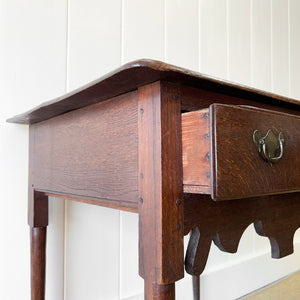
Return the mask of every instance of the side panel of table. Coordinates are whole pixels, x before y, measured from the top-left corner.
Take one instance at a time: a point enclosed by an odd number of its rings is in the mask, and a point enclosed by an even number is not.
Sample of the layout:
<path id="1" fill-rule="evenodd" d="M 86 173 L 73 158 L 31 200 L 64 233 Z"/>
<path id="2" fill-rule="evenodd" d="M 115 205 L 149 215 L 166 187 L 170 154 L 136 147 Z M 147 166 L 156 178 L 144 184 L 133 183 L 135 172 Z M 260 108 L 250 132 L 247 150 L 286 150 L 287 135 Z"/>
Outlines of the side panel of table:
<path id="1" fill-rule="evenodd" d="M 129 93 L 112 99 L 61 115 L 56 117 L 30 126 L 31 143 L 30 147 L 31 157 L 30 161 L 31 183 L 34 190 L 46 192 L 49 194 L 66 196 L 75 200 L 81 199 L 86 202 L 99 202 L 103 205 L 129 210 L 136 211 L 138 195 L 138 181 L 137 177 L 138 165 L 138 136 L 137 113 L 137 91 Z"/>

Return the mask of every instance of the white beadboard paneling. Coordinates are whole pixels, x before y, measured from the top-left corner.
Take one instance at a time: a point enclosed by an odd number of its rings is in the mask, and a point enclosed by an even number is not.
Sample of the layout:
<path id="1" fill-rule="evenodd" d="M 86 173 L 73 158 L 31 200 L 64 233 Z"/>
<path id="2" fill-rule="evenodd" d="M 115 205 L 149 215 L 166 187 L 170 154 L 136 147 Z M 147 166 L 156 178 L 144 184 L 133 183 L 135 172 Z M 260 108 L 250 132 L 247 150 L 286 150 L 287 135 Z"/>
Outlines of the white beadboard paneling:
<path id="1" fill-rule="evenodd" d="M 123 0 L 122 10 L 122 63 L 124 63 L 142 58 L 149 58 L 163 60 L 164 58 L 164 1 L 158 0 L 147 1 L 135 0 Z"/>
<path id="2" fill-rule="evenodd" d="M 46 285 L 46 299 L 64 300 L 64 247 L 65 241 L 64 237 L 65 221 L 64 219 L 65 215 L 65 200 L 58 198 L 49 198 L 49 225 L 47 229 L 46 267 L 47 268 Z M 53 276 L 48 276 L 48 274 L 56 274 Z"/>
<path id="3" fill-rule="evenodd" d="M 144 291 L 144 281 L 138 274 L 138 214 L 131 213 L 125 212 L 121 212 L 120 215 L 120 299 L 126 299 L 136 294 L 142 294 Z"/>
<path id="4" fill-rule="evenodd" d="M 9 112 L 5 110 L 4 101 L 0 101 L 0 109 L 1 113 L 0 126 L 0 138 L 1 142 L 0 151 L 0 175 L 1 199 L 0 222 L 0 234 L 1 238 L 0 257 L 0 299 L 24 299 L 29 300 L 30 292 L 30 283 L 29 285 L 30 271 L 29 265 L 30 257 L 30 251 L 29 228 L 27 224 L 27 192 L 28 186 L 27 182 L 28 166 L 28 133 L 27 126 L 21 126 L 6 124 L 2 115 Z"/>
<path id="5" fill-rule="evenodd" d="M 250 85 L 250 68 L 251 70 L 250 58 L 250 0 L 227 0 L 228 36 L 228 78 L 232 81 L 248 85 Z"/>
<path id="6" fill-rule="evenodd" d="M 284 0 L 274 0 L 271 2 L 272 6 L 272 71 L 273 69 L 272 76 L 273 77 L 272 84 L 272 88 L 273 92 L 283 95 L 288 96 L 289 94 L 289 50 L 288 15 L 288 1 Z"/>
<path id="7" fill-rule="evenodd" d="M 200 55 L 201 59 L 200 64 L 200 72 L 225 79 L 227 75 L 227 8 L 226 10 L 227 0 L 200 0 Z"/>
<path id="8" fill-rule="evenodd" d="M 251 38 L 252 43 L 251 47 L 252 51 L 251 55 L 252 65 L 252 80 L 251 85 L 262 90 L 271 91 L 271 78 L 272 80 L 271 71 L 272 71 L 271 66 L 271 0 L 265 0 L 263 1 L 259 0 L 252 0 L 252 40 Z"/>
<path id="9" fill-rule="evenodd" d="M 300 0 L 289 0 L 289 16 L 290 44 L 290 96 L 295 98 L 300 99 L 300 41 Z"/>
<path id="10" fill-rule="evenodd" d="M 198 7 L 198 0 L 176 0 L 178 1 L 170 0 L 165 0 L 165 62 L 198 71 L 199 65 L 199 61 L 198 57 L 199 53 L 199 33 L 198 26 L 199 22 Z"/>
<path id="11" fill-rule="evenodd" d="M 66 35 L 66 1 L 56 0 L 51 0 L 40 1 L 34 0 L 26 2 L 17 1 L 0 1 L 0 67 L 1 94 L 0 109 L 0 182 L 2 198 L 0 216 L 0 233 L 4 247 L 0 247 L 0 299 L 30 299 L 30 273 L 29 228 L 27 222 L 28 156 L 28 127 L 5 123 L 5 119 L 61 94 L 65 93 Z M 57 256 L 48 258 L 47 280 L 50 286 L 56 286 L 55 296 L 63 293 L 62 284 L 56 285 L 58 279 L 63 277 L 63 266 L 55 264 L 63 258 L 63 253 L 56 252 Z M 53 240 L 53 227 L 59 228 L 55 234 L 58 240 L 63 238 L 63 230 L 60 226 L 64 221 L 58 216 L 49 226 L 48 240 Z M 54 253 L 58 245 L 54 244 L 48 244 L 48 253 Z M 50 210 L 50 220 L 54 220 L 52 214 Z M 56 299 L 62 299 L 59 295 Z"/>
<path id="12" fill-rule="evenodd" d="M 66 271 L 65 292 L 66 296 L 65 300 L 78 300 L 87 299 L 91 300 L 106 299 L 119 299 L 119 238 L 119 211 L 92 205 L 75 202 L 66 201 L 67 216 L 66 225 Z"/>
<path id="13" fill-rule="evenodd" d="M 65 93 L 65 86 L 66 42 L 66 1 L 54 0 L 46 0 L 42 2 L 37 0 L 26 2 L 16 0 L 2 3 L 1 14 L 1 21 L 3 25 L 0 30 L 1 36 L 0 58 L 1 68 L 1 79 L 7 83 L 1 85 L 1 93 L 6 94 L 5 101 L 10 114 L 22 112 L 51 98 Z"/>
<path id="14" fill-rule="evenodd" d="M 69 0 L 69 20 L 68 43 L 68 91 L 83 85 L 111 71 L 120 65 L 121 45 L 121 0 L 113 0 L 109 1 L 101 0 Z"/>

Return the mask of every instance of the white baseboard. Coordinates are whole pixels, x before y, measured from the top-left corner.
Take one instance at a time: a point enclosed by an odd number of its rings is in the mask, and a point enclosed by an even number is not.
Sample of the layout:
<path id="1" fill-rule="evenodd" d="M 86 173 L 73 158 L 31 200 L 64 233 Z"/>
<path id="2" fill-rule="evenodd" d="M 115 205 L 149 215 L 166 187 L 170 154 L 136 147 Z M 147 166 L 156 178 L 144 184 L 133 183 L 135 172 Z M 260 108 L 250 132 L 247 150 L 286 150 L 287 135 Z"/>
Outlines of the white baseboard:
<path id="1" fill-rule="evenodd" d="M 295 250 L 294 254 L 281 259 L 272 259 L 270 253 L 263 253 L 256 256 L 244 258 L 245 259 L 230 265 L 228 265 L 221 269 L 216 269 L 210 272 L 204 272 L 201 278 L 201 300 L 230 300 L 237 299 L 243 296 L 270 284 L 299 270 L 300 270 L 300 242 L 296 241 L 294 246 Z M 186 277 L 178 282 L 176 286 L 176 300 L 192 300 L 192 288 L 191 277 L 186 273 Z M 143 294 L 139 294 L 122 300 L 143 300 Z"/>
<path id="2" fill-rule="evenodd" d="M 293 254 L 281 259 L 272 259 L 270 252 L 247 258 L 246 259 L 235 264 L 226 266 L 225 268 L 206 273 L 201 276 L 201 300 L 214 300 L 218 299 L 227 300 L 231 300 L 239 298 L 254 291 L 259 289 L 295 272 L 300 269 L 300 244 L 299 242 L 294 245 L 295 251 Z"/>

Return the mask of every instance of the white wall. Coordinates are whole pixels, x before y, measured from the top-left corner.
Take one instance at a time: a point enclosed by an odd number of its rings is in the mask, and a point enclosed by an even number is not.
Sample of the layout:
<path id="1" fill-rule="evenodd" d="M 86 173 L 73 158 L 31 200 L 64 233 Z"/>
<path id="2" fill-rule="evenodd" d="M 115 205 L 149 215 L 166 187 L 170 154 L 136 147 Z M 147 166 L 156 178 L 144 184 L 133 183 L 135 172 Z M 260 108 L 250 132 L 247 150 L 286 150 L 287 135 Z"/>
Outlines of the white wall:
<path id="1" fill-rule="evenodd" d="M 28 130 L 26 126 L 6 124 L 5 119 L 84 84 L 129 61 L 140 58 L 154 58 L 223 78 L 300 99 L 300 2 L 296 0 L 113 0 L 27 0 L 0 0 L 0 178 L 1 186 L 0 234 L 1 238 L 0 257 L 0 299 L 29 299 L 29 231 L 27 225 L 27 198 Z M 52 198 L 50 206 L 50 224 L 48 228 L 47 289 L 47 300 L 79 300 L 142 299 L 143 281 L 137 276 L 137 215 Z M 295 236 L 296 254 L 281 260 L 270 260 L 270 245 L 267 240 L 256 235 L 251 224 L 244 234 L 237 255 L 223 253 L 212 245 L 207 268 L 201 279 L 202 299 L 234 299 L 290 273 L 300 268 L 300 235 Z M 191 299 L 191 278 L 187 276 L 177 284 L 177 299 Z"/>

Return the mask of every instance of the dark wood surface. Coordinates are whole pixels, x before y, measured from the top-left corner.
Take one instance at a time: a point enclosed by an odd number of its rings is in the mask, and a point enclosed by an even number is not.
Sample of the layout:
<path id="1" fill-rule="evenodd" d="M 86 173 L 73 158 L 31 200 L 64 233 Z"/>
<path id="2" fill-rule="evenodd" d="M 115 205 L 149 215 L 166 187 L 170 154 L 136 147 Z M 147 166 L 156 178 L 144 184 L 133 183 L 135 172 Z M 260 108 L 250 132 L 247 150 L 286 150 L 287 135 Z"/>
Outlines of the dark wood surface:
<path id="1" fill-rule="evenodd" d="M 271 245 L 271 253 L 273 258 L 280 258 L 293 253 L 293 237 L 295 232 L 300 226 L 300 193 L 288 193 L 290 194 L 274 195 L 228 201 L 213 202 L 210 195 L 184 194 L 184 233 L 187 234 L 192 230 L 185 261 L 187 272 L 193 275 L 200 275 L 204 270 L 212 240 L 217 245 L 220 250 L 232 253 L 236 252 L 243 233 L 250 224 L 254 222 L 256 231 L 260 235 L 268 237 Z"/>
<path id="2" fill-rule="evenodd" d="M 32 186 L 29 187 L 28 209 L 28 224 L 32 227 L 44 227 L 48 225 L 48 197 L 45 193 L 37 191 L 34 190 Z"/>
<path id="3" fill-rule="evenodd" d="M 28 224 L 32 227 L 44 227 L 48 225 L 48 196 L 41 192 L 35 190 L 33 182 L 33 172 L 34 174 L 33 163 L 34 154 L 33 152 L 34 136 L 32 130 L 29 133 L 29 163 L 28 186 Z"/>
<path id="4" fill-rule="evenodd" d="M 196 88 L 190 86 L 184 85 L 180 85 L 182 107 L 182 111 L 185 112 L 193 111 L 207 108 L 211 105 L 215 103 L 233 105 L 245 105 L 258 107 L 275 111 L 283 112 L 291 114 L 300 115 L 300 101 L 296 101 L 298 104 L 298 106 L 290 106 L 278 105 L 278 102 L 271 97 L 268 102 L 264 102 L 260 101 L 260 97 L 254 97 L 250 99 L 222 93 L 217 89 L 214 91 Z"/>
<path id="5" fill-rule="evenodd" d="M 250 197 L 261 195 L 300 191 L 300 159 L 298 152 L 300 145 L 300 117 L 293 115 L 258 108 L 213 104 L 209 113 L 207 109 L 182 114 L 183 177 L 184 191 L 188 193 L 211 194 L 215 200 L 220 200 Z M 281 131 L 285 137 L 283 158 L 277 164 L 271 165 L 263 160 L 259 154 L 257 147 L 253 142 L 253 133 L 257 128 L 264 136 L 270 128 L 277 136 Z"/>
<path id="6" fill-rule="evenodd" d="M 196 275 L 192 275 L 193 294 L 193 300 L 200 300 L 200 276 Z"/>
<path id="7" fill-rule="evenodd" d="M 125 211 L 136 213 L 138 213 L 138 203 L 136 202 L 128 202 L 120 200 L 113 200 L 107 199 L 93 198 L 85 196 L 84 197 L 65 195 L 67 194 L 61 194 L 57 192 L 53 193 L 46 192 L 45 195 L 49 197 L 62 198 L 62 199 L 74 201 L 89 204 L 120 210 Z"/>
<path id="8" fill-rule="evenodd" d="M 300 111 L 299 102 L 296 100 L 236 84 L 223 80 L 218 79 L 192 71 L 157 61 L 144 59 L 132 62 L 125 65 L 93 82 L 74 91 L 68 94 L 44 103 L 37 107 L 23 114 L 8 119 L 8 122 L 27 124 L 36 123 L 76 109 L 103 101 L 116 96 L 136 89 L 139 87 L 155 81 L 165 81 L 178 83 L 207 91 L 211 91 L 216 92 L 220 95 L 224 94 L 228 96 L 233 96 L 239 98 L 268 104 L 281 107 L 285 107 L 296 111 Z"/>
<path id="9" fill-rule="evenodd" d="M 175 283 L 168 284 L 162 285 L 158 284 L 154 284 L 150 282 L 149 284 L 147 283 L 145 284 L 144 293 L 145 297 L 143 298 L 146 300 L 174 300 L 175 298 Z"/>
<path id="10" fill-rule="evenodd" d="M 31 300 L 45 300 L 45 275 L 46 253 L 46 227 L 32 227 L 30 232 L 31 238 Z"/>
<path id="11" fill-rule="evenodd" d="M 300 145 L 300 117 L 262 109 L 213 104 L 210 108 L 212 150 L 211 159 L 213 165 L 211 174 L 212 176 L 212 199 L 219 200 L 259 196 L 270 194 L 274 194 L 300 191 L 300 157 L 299 153 Z M 272 166 L 263 160 L 259 154 L 257 147 L 253 142 L 253 133 L 257 128 L 264 136 L 270 128 L 277 137 L 281 131 L 284 137 L 284 150 L 282 159 L 277 163 Z"/>
<path id="12" fill-rule="evenodd" d="M 30 148 L 32 153 L 31 162 L 31 181 L 34 189 L 52 194 L 56 194 L 76 199 L 85 199 L 89 201 L 98 201 L 103 204 L 110 202 L 130 210 L 135 207 L 138 200 L 138 181 L 137 177 L 138 161 L 137 92 L 132 92 L 113 99 L 71 112 L 30 126 L 31 143 Z"/>
<path id="13" fill-rule="evenodd" d="M 139 210 L 139 273 L 145 280 L 147 286 L 153 284 L 172 284 L 184 276 L 183 261 L 183 219 L 181 141 L 181 119 L 180 100 L 176 94 L 177 86 L 158 82 L 139 89 Z M 174 299 L 173 288 L 166 295 L 152 299 Z"/>

